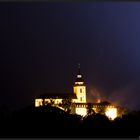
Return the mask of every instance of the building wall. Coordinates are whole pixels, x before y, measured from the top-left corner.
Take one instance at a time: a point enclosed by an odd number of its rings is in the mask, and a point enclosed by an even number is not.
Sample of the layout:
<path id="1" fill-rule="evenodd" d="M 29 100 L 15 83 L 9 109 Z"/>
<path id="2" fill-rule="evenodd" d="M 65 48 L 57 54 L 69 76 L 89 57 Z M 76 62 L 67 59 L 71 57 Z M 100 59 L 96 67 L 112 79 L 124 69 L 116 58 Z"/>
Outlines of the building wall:
<path id="1" fill-rule="evenodd" d="M 117 108 L 114 107 L 110 108 L 108 107 L 107 109 L 106 107 L 105 114 L 109 119 L 114 120 L 117 116 Z"/>
<path id="2" fill-rule="evenodd" d="M 87 114 L 87 109 L 85 108 L 75 108 L 75 112 L 77 115 L 86 116 Z"/>
<path id="3" fill-rule="evenodd" d="M 44 99 L 45 100 L 45 104 L 50 103 L 57 105 L 57 104 L 61 104 L 62 103 L 62 99 Z M 39 99 L 35 99 L 35 107 L 38 107 L 43 105 L 43 99 Z"/>
<path id="4" fill-rule="evenodd" d="M 74 89 L 73 87 L 74 91 L 75 95 L 76 93 L 77 99 L 73 99 L 73 102 L 78 103 L 86 103 L 86 87 L 84 86 L 74 86 Z"/>

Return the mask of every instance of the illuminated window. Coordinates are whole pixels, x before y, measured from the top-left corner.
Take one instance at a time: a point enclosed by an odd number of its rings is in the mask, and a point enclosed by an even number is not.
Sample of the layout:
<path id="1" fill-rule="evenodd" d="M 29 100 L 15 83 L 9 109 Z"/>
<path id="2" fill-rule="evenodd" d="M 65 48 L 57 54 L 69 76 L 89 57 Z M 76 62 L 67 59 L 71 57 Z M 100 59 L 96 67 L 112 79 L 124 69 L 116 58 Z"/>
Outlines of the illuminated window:
<path id="1" fill-rule="evenodd" d="M 82 97 L 80 97 L 80 101 L 82 101 Z"/>

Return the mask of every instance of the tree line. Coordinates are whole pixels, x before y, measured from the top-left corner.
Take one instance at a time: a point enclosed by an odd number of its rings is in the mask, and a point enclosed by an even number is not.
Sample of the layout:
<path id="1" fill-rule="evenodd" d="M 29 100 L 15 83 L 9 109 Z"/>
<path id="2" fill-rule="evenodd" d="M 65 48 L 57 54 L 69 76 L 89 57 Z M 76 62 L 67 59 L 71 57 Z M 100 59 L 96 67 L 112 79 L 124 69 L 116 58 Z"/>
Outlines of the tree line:
<path id="1" fill-rule="evenodd" d="M 134 111 L 124 115 L 121 117 L 114 119 L 116 120 L 110 121 L 105 115 L 98 113 L 90 113 L 85 117 L 79 116 L 81 115 L 72 114 L 68 111 L 65 111 L 58 108 L 49 104 L 44 106 L 38 107 L 34 107 L 34 105 L 31 105 L 26 107 L 19 110 L 13 111 L 11 112 L 3 108 L 0 108 L 0 125 L 1 123 L 0 132 L 0 137 L 3 138 L 1 137 L 8 138 L 6 137 L 15 138 L 17 137 L 22 138 L 76 138 L 129 138 L 138 138 L 140 133 L 140 111 Z"/>

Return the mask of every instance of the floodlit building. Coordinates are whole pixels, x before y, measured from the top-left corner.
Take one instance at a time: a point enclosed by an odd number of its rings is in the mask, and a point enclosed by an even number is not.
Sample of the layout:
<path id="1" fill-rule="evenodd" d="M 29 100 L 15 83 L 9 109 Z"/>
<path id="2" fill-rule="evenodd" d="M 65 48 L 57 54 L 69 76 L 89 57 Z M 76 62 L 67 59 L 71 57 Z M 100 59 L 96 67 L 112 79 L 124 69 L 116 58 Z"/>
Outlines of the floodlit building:
<path id="1" fill-rule="evenodd" d="M 107 102 L 100 102 L 100 98 L 97 103 L 87 103 L 87 97 L 86 86 L 84 82 L 83 77 L 80 70 L 80 63 L 78 67 L 78 72 L 76 78 L 73 88 L 73 93 L 64 93 L 66 94 L 58 93 L 49 93 L 41 95 L 36 99 L 35 100 L 35 107 L 37 107 L 45 105 L 50 104 L 54 106 L 56 106 L 64 110 L 65 110 L 65 106 L 67 103 L 67 106 L 72 107 L 71 110 L 72 110 L 71 113 L 75 113 L 79 115 L 85 116 L 91 113 L 92 111 L 96 113 L 100 113 L 105 115 L 110 119 L 112 120 L 116 118 L 117 116 L 117 107 L 114 106 Z"/>

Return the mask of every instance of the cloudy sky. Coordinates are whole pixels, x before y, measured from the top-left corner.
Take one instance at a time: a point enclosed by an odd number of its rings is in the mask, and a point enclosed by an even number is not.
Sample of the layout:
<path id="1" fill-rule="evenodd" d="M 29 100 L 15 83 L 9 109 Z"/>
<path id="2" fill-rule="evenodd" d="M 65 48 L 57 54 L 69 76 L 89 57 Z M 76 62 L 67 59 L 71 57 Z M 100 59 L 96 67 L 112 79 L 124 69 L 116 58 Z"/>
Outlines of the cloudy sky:
<path id="1" fill-rule="evenodd" d="M 94 101 L 96 95 L 100 97 L 130 108 L 133 109 L 140 109 L 140 85 L 139 87 L 140 79 L 140 3 L 126 2 L 102 2 L 98 3 L 94 2 L 76 2 L 66 2 L 68 3 L 60 2 L 40 2 L 26 2 L 28 3 L 19 2 L 12 3 L 9 2 L 5 3 L 0 3 L 0 104 L 6 104 L 11 108 L 16 108 L 28 105 L 35 100 L 34 98 L 45 92 L 63 92 L 61 93 L 73 92 L 73 85 L 77 71 L 77 64 L 81 62 L 81 69 L 87 88 L 89 101 Z"/>

